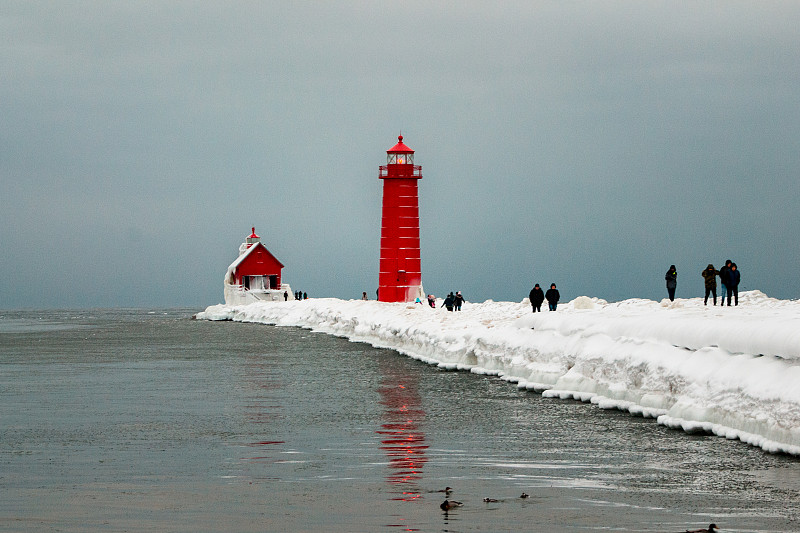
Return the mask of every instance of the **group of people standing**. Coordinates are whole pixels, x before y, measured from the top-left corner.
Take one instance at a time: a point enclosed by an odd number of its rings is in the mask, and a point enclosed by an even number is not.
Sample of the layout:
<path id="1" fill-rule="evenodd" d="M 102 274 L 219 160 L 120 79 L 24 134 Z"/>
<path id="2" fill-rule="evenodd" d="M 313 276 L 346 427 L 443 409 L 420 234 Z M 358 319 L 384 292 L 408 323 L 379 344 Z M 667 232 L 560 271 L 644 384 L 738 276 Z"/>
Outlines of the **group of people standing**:
<path id="1" fill-rule="evenodd" d="M 449 311 L 461 311 L 462 305 L 465 301 L 460 291 L 456 291 L 455 295 L 452 290 L 444 300 L 443 304 L 445 308 Z M 431 297 L 434 295 L 431 295 L 428 299 L 432 307 L 435 307 L 435 298 L 433 299 L 433 303 L 431 303 Z"/>
<path id="2" fill-rule="evenodd" d="M 741 276 L 736 264 L 728 259 L 720 270 L 716 270 L 712 263 L 700 273 L 705 281 L 705 290 L 704 305 L 707 305 L 709 295 L 713 295 L 713 305 L 717 304 L 717 283 L 716 278 L 720 277 L 721 289 L 721 301 L 720 305 L 724 305 L 727 297 L 727 305 L 731 306 L 732 301 L 738 307 L 738 287 L 740 283 Z M 545 293 L 537 282 L 529 294 L 529 298 L 532 308 L 532 312 L 541 312 L 541 306 L 546 299 L 550 310 L 555 312 L 561 295 L 553 282 Z M 448 311 L 461 311 L 462 305 L 465 301 L 460 291 L 452 292 L 452 290 L 444 300 L 443 305 Z M 674 301 L 677 284 L 677 270 L 675 265 L 671 265 L 665 276 L 667 290 L 670 301 Z M 431 308 L 436 308 L 436 297 L 430 293 L 427 297 L 427 301 Z M 299 291 L 295 293 L 296 299 L 304 299 L 308 297 Z M 362 300 L 367 300 L 366 291 L 362 296 Z M 418 297 L 416 303 L 423 303 Z"/>
<path id="3" fill-rule="evenodd" d="M 717 300 L 716 287 L 717 289 L 716 277 L 719 276 L 721 285 L 721 300 L 720 305 L 724 305 L 727 296 L 727 305 L 731 306 L 732 297 L 734 301 L 734 305 L 738 306 L 738 288 L 741 277 L 737 264 L 728 259 L 720 270 L 716 270 L 711 263 L 700 273 L 705 281 L 705 290 L 704 305 L 707 305 L 709 294 L 713 294 L 713 305 L 716 305 Z"/>
<path id="4" fill-rule="evenodd" d="M 529 294 L 529 299 L 533 309 L 533 312 L 541 312 L 541 306 L 545 299 L 548 301 L 550 311 L 556 311 L 558 302 L 560 299 L 560 293 L 556 288 L 556 284 L 552 283 L 549 289 L 545 293 L 537 282 Z"/>
<path id="5" fill-rule="evenodd" d="M 443 307 L 450 311 L 461 311 L 462 304 L 466 301 L 460 291 L 453 292 L 451 291 L 443 302 Z M 432 308 L 436 308 L 436 297 L 432 294 L 428 294 L 426 297 L 428 305 Z M 362 300 L 368 300 L 367 293 L 363 291 L 362 296 Z M 415 301 L 416 304 L 422 304 L 422 300 L 418 297 Z"/>
<path id="6" fill-rule="evenodd" d="M 450 311 L 461 311 L 462 304 L 466 301 L 460 291 L 456 291 L 455 294 L 451 291 L 443 302 L 443 307 Z M 436 307 L 436 297 L 432 293 L 426 296 L 429 305 L 432 309 Z M 418 297 L 415 303 L 422 303 Z"/>
<path id="7" fill-rule="evenodd" d="M 717 282 L 716 278 L 719 277 L 721 285 L 721 300 L 720 305 L 724 305 L 727 297 L 727 305 L 730 306 L 733 299 L 734 305 L 738 306 L 738 288 L 741 277 L 737 265 L 728 259 L 720 270 L 716 270 L 713 264 L 709 264 L 700 274 L 704 279 L 705 288 L 704 305 L 706 305 L 710 294 L 713 298 L 713 305 L 717 304 Z M 677 271 L 675 265 L 671 265 L 665 276 L 667 290 L 670 301 L 674 301 L 676 286 L 677 288 Z"/>

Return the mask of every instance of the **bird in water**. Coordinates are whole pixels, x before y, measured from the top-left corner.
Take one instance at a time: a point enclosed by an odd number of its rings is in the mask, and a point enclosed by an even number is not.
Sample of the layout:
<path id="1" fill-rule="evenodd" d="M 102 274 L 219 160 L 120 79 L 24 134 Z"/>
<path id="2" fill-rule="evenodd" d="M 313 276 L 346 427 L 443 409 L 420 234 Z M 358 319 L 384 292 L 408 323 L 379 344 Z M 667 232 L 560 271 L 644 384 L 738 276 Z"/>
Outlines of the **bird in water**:
<path id="1" fill-rule="evenodd" d="M 520 496 L 520 498 L 525 499 L 525 498 L 529 498 L 529 495 L 527 493 L 523 492 Z"/>
<path id="2" fill-rule="evenodd" d="M 440 508 L 445 511 L 451 510 L 458 507 L 462 506 L 463 504 L 462 502 L 452 501 L 446 499 L 440 504 Z"/>
<path id="3" fill-rule="evenodd" d="M 445 493 L 446 496 L 448 496 L 452 493 L 453 489 L 450 487 L 448 486 L 444 489 L 436 491 Z"/>
<path id="4" fill-rule="evenodd" d="M 719 530 L 718 529 L 717 525 L 715 523 L 711 523 L 707 529 L 686 530 L 686 533 L 714 533 Z"/>
<path id="5" fill-rule="evenodd" d="M 498 502 L 499 500 L 493 498 L 486 497 L 482 500 L 485 502 L 490 503 Z"/>

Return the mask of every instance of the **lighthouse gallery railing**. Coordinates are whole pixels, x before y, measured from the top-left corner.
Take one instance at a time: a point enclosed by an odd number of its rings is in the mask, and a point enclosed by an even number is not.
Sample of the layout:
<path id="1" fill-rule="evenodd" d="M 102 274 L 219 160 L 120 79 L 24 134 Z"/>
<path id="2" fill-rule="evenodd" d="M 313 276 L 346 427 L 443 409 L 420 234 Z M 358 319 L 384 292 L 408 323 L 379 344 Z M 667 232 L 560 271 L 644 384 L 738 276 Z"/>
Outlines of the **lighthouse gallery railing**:
<path id="1" fill-rule="evenodd" d="M 421 178 L 421 165 L 417 165 L 395 164 L 396 165 L 391 165 L 393 169 L 392 173 L 393 177 L 412 177 Z M 388 177 L 388 171 L 389 165 L 383 165 L 379 167 L 379 178 Z"/>

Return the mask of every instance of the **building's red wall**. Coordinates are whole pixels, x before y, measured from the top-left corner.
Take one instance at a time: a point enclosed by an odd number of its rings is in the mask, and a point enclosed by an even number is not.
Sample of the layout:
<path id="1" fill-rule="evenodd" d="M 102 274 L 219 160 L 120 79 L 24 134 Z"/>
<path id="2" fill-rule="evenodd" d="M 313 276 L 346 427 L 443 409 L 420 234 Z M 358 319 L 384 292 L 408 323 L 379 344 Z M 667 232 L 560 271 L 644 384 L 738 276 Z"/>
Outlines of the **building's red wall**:
<path id="1" fill-rule="evenodd" d="M 390 165 L 388 175 L 383 181 L 382 221 L 380 251 L 379 296 L 380 301 L 411 301 L 415 297 L 417 289 L 421 282 L 418 194 L 418 177 L 395 177 L 394 167 L 403 165 Z"/>
<path id="2" fill-rule="evenodd" d="M 235 276 L 237 283 L 241 283 L 242 276 L 277 276 L 277 287 L 280 287 L 282 264 L 263 246 L 253 245 L 259 247 L 250 253 L 237 267 Z"/>

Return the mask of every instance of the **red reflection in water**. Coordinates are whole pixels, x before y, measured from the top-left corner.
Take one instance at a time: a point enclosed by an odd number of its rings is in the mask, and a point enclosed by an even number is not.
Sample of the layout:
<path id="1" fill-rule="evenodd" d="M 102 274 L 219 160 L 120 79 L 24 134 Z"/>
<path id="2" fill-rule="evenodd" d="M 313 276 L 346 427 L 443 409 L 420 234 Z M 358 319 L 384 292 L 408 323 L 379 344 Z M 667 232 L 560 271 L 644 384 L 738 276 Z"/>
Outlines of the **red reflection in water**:
<path id="1" fill-rule="evenodd" d="M 390 484 L 408 484 L 396 499 L 406 501 L 414 501 L 422 496 L 415 485 L 417 480 L 421 479 L 423 467 L 427 460 L 425 451 L 428 447 L 425 443 L 425 435 L 420 426 L 424 423 L 425 413 L 421 406 L 421 400 L 415 383 L 409 381 L 407 376 L 385 376 L 378 391 L 381 396 L 381 404 L 386 407 L 383 416 L 385 421 L 377 432 L 381 437 L 381 449 L 388 455 L 390 471 L 386 478 Z"/>
<path id="2" fill-rule="evenodd" d="M 284 410 L 280 402 L 280 391 L 284 386 L 281 376 L 269 361 L 260 356 L 250 356 L 247 360 L 244 382 L 249 393 L 246 403 L 241 406 L 244 417 L 251 424 L 266 425 L 260 435 L 262 440 L 243 443 L 246 447 L 259 448 L 265 455 L 251 456 L 242 457 L 243 460 L 254 461 L 276 461 L 275 457 L 282 449 L 285 441 L 279 440 L 279 435 L 272 435 L 274 419 Z M 278 437 L 277 439 L 266 440 L 270 437 Z"/>

